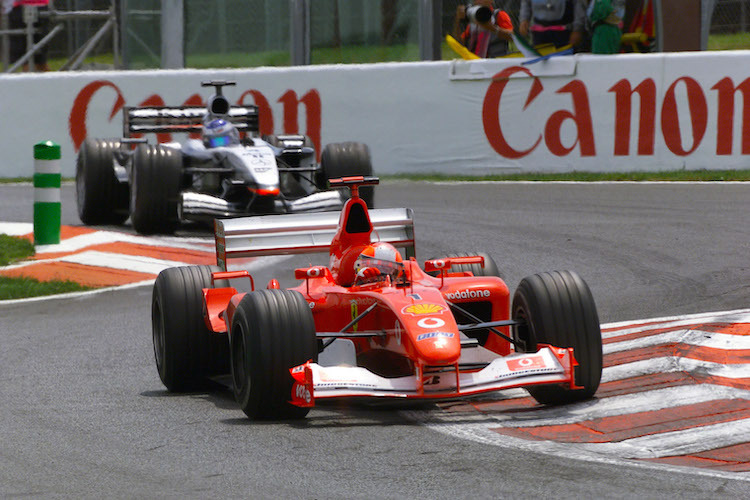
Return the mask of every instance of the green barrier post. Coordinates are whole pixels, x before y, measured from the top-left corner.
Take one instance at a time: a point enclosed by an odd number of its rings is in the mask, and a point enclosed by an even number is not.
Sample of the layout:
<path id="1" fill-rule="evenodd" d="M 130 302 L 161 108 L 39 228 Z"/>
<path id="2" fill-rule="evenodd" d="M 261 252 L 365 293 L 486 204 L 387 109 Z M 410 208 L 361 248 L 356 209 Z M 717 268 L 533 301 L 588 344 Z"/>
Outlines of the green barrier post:
<path id="1" fill-rule="evenodd" d="M 34 145 L 34 244 L 39 245 L 60 244 L 61 218 L 61 197 L 60 193 L 61 179 L 60 160 L 61 156 L 59 144 L 49 141 L 45 141 Z"/>

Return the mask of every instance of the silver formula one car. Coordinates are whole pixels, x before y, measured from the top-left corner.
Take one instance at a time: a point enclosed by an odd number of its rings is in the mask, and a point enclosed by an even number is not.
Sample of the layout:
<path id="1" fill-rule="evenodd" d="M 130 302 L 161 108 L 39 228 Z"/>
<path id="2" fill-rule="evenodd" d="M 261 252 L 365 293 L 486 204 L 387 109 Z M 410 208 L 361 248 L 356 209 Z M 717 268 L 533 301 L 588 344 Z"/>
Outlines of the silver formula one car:
<path id="1" fill-rule="evenodd" d="M 228 81 L 208 81 L 201 86 L 215 86 L 216 92 L 205 106 L 165 107 L 126 107 L 124 111 L 123 139 L 86 139 L 78 153 L 76 173 L 77 206 L 80 219 L 86 225 L 123 224 L 129 216 L 135 231 L 146 234 L 174 232 L 182 221 L 210 221 L 214 219 L 259 214 L 339 210 L 343 203 L 339 190 L 327 190 L 327 178 L 372 175 L 372 166 L 368 146 L 357 142 L 329 143 L 322 151 L 320 164 L 316 162 L 316 152 L 310 139 L 301 135 L 260 136 L 257 106 L 232 106 L 222 92 L 222 87 L 236 84 Z M 178 133 L 200 134 L 200 139 L 190 138 L 183 143 L 171 142 L 149 145 L 142 134 Z M 373 206 L 373 192 L 371 188 L 362 195 L 369 207 Z"/>

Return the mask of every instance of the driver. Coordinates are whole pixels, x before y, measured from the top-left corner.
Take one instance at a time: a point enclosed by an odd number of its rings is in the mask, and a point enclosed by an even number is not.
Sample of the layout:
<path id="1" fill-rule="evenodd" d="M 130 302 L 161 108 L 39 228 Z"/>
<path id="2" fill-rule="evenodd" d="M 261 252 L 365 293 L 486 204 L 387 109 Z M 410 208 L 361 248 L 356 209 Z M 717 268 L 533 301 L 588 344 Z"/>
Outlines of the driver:
<path id="1" fill-rule="evenodd" d="M 232 123 L 220 118 L 213 118 L 206 121 L 203 128 L 203 143 L 206 148 L 235 145 L 240 143 L 239 133 L 236 128 Z"/>
<path id="2" fill-rule="evenodd" d="M 403 274 L 403 261 L 402 257 L 398 251 L 393 245 L 383 242 L 378 242 L 369 245 L 364 248 L 355 262 L 356 284 L 361 284 L 382 281 L 386 281 L 389 277 L 392 283 Z"/>

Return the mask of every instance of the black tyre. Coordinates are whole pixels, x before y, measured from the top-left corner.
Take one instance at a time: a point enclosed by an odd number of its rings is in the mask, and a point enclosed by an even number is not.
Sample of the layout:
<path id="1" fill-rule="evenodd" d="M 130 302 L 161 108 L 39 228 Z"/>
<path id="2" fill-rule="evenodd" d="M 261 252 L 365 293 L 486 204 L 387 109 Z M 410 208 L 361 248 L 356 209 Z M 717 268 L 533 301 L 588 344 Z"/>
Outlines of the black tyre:
<path id="1" fill-rule="evenodd" d="M 121 224 L 128 218 L 128 202 L 129 192 L 127 183 L 121 183 L 116 179 L 113 163 L 113 152 L 120 148 L 120 141 L 88 138 L 84 142 L 79 151 L 76 164 L 76 187 L 78 215 L 83 223 L 89 225 L 114 224 Z"/>
<path id="2" fill-rule="evenodd" d="M 331 143 L 324 147 L 321 155 L 320 170 L 316 177 L 316 183 L 320 189 L 327 189 L 327 179 L 349 176 L 373 176 L 373 170 L 369 148 L 366 144 L 356 142 Z M 371 185 L 359 188 L 359 195 L 366 203 L 369 208 L 374 208 L 374 189 Z"/>
<path id="3" fill-rule="evenodd" d="M 232 321 L 231 336 L 231 364 L 235 398 L 247 416 L 252 419 L 292 419 L 303 418 L 310 409 L 297 407 L 290 403 L 293 380 L 288 370 L 309 360 L 317 360 L 317 342 L 312 314 L 307 303 L 301 294 L 295 291 L 276 289 L 268 289 L 247 293 L 240 303 Z"/>
<path id="4" fill-rule="evenodd" d="M 443 258 L 475 256 L 480 256 L 484 257 L 484 268 L 479 264 L 461 264 L 453 265 L 450 272 L 470 272 L 475 276 L 493 276 L 503 278 L 494 259 L 491 256 L 484 252 L 457 252 L 453 253 L 449 253 L 443 256 L 433 258 L 428 260 Z M 438 276 L 439 272 L 429 272 L 430 276 Z"/>
<path id="5" fill-rule="evenodd" d="M 158 276 L 154 285 L 152 299 L 152 332 L 156 365 L 160 378 L 169 391 L 175 392 L 196 390 L 204 387 L 208 377 L 229 373 L 229 343 L 226 335 L 218 334 L 210 331 L 205 324 L 203 316 L 203 300 L 202 289 L 211 287 L 211 273 L 221 270 L 216 266 L 186 266 L 165 269 Z M 228 286 L 225 282 L 216 283 L 217 287 Z"/>
<path id="6" fill-rule="evenodd" d="M 130 215 L 133 228 L 141 234 L 172 233 L 178 226 L 178 202 L 183 172 L 182 155 L 179 150 L 158 145 L 139 144 L 134 154 L 131 183 Z"/>
<path id="7" fill-rule="evenodd" d="M 513 319 L 523 321 L 525 325 L 514 328 L 514 336 L 519 345 L 515 348 L 521 352 L 536 352 L 538 343 L 545 343 L 560 347 L 572 347 L 579 366 L 575 368 L 575 383 L 583 388 L 574 390 L 559 385 L 537 386 L 526 389 L 541 404 L 561 404 L 583 400 L 592 397 L 599 386 L 602 370 L 602 339 L 596 306 L 588 285 L 576 273 L 568 271 L 557 271 L 529 276 L 521 281 L 514 295 L 511 314 Z"/>

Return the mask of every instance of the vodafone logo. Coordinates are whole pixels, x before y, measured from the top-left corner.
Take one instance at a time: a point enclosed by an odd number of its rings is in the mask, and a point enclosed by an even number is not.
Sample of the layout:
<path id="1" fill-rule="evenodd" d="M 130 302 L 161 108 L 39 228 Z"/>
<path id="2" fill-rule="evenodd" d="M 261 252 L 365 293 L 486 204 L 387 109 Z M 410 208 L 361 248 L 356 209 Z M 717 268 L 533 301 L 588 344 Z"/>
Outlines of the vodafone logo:
<path id="1" fill-rule="evenodd" d="M 546 365 L 544 358 L 541 356 L 528 356 L 523 358 L 513 359 L 509 359 L 507 362 L 507 366 L 509 370 L 513 372 L 518 371 L 541 368 L 544 368 Z"/>
<path id="2" fill-rule="evenodd" d="M 307 276 L 310 278 L 314 278 L 321 277 L 323 273 L 320 267 L 314 267 L 307 270 Z"/>
<path id="3" fill-rule="evenodd" d="M 450 300 L 465 299 L 486 298 L 490 297 L 490 291 L 485 289 L 472 290 L 467 289 L 448 293 L 444 296 Z"/>
<path id="4" fill-rule="evenodd" d="M 427 317 L 429 318 L 424 318 L 417 321 L 417 325 L 422 328 L 426 329 L 439 328 L 445 325 L 445 321 L 439 318 Z"/>

